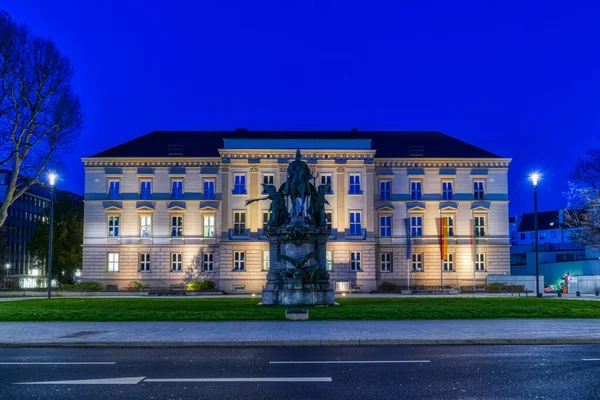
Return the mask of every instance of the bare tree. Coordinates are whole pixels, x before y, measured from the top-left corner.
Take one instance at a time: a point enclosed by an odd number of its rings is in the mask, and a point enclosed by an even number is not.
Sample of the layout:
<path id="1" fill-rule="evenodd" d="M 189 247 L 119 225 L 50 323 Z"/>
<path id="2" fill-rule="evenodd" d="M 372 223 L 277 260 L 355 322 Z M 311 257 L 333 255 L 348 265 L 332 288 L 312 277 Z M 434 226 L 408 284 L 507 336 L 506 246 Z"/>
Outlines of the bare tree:
<path id="1" fill-rule="evenodd" d="M 80 101 L 73 93 L 71 85 L 73 74 L 73 68 L 70 62 L 56 47 L 52 41 L 33 35 L 25 25 L 17 25 L 4 11 L 0 15 L 0 168 L 10 169 L 12 174 L 0 206 L 0 227 L 4 224 L 8 213 L 8 207 L 32 186 L 40 182 L 40 178 L 58 151 L 68 148 L 73 144 L 82 127 L 82 115 Z"/>
<path id="2" fill-rule="evenodd" d="M 587 152 L 587 157 L 578 160 L 572 174 L 573 182 L 569 182 L 569 189 L 566 194 L 567 200 L 567 206 L 565 210 L 565 224 L 572 229 L 573 239 L 583 244 L 596 248 L 600 248 L 600 149 L 594 149 Z"/>

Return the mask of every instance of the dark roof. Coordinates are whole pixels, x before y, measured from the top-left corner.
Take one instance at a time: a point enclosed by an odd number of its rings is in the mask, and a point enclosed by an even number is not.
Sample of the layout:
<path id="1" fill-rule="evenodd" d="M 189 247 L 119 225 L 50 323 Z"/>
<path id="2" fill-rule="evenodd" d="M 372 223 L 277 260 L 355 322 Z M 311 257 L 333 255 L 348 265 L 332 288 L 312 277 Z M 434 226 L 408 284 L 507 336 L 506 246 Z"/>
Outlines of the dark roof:
<path id="1" fill-rule="evenodd" d="M 218 149 L 224 148 L 224 139 L 335 139 L 343 140 L 352 139 L 371 139 L 371 149 L 376 149 L 376 158 L 404 158 L 409 156 L 409 147 L 414 146 L 423 146 L 423 157 L 428 158 L 501 158 L 499 156 L 487 151 L 439 132 L 395 132 L 373 131 L 250 131 L 241 129 L 233 131 L 155 131 L 124 143 L 99 153 L 91 157 L 169 157 L 169 145 L 183 145 L 183 157 L 219 157 Z M 265 142 L 265 148 L 270 147 Z"/>
<path id="2" fill-rule="evenodd" d="M 545 230 L 556 229 L 560 228 L 559 221 L 559 211 L 548 211 L 544 212 L 538 212 L 538 230 Z M 521 219 L 521 221 L 517 230 L 519 232 L 526 232 L 535 230 L 534 223 L 534 213 L 524 213 Z"/>

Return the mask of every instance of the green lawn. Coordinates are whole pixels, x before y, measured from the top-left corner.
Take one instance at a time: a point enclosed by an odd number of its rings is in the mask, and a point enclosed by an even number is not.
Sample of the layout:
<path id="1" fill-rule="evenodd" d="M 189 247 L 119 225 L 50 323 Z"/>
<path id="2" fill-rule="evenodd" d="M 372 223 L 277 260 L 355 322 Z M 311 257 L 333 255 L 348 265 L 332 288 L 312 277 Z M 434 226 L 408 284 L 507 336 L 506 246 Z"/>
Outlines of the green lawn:
<path id="1" fill-rule="evenodd" d="M 46 299 L 0 302 L 0 321 L 215 321 L 238 320 L 284 320 L 283 307 L 266 307 L 256 306 L 260 299 L 228 298 L 203 299 L 183 298 L 135 298 L 131 299 L 55 298 L 50 300 Z M 319 307 L 309 308 L 310 320 L 358 320 L 467 319 L 529 318 L 600 318 L 600 302 L 567 300 L 522 298 L 341 298 L 339 307 Z"/>

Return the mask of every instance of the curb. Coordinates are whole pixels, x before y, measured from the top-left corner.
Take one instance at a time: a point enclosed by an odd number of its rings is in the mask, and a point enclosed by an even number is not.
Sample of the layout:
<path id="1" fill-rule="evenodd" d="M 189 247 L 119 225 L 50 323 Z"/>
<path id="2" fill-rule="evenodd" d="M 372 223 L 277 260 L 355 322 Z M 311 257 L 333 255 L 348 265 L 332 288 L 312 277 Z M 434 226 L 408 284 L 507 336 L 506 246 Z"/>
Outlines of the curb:
<path id="1" fill-rule="evenodd" d="M 341 346 L 385 346 L 408 345 L 516 345 L 567 345 L 600 344 L 600 338 L 583 339 L 577 338 L 540 338 L 536 339 L 461 339 L 439 340 L 398 340 L 380 339 L 344 340 L 309 340 L 287 341 L 222 341 L 200 342 L 18 342 L 0 343 L 0 348 L 16 348 L 21 347 L 36 348 L 100 347 L 113 348 L 134 348 L 207 347 L 304 347 L 311 346 L 318 347 Z"/>

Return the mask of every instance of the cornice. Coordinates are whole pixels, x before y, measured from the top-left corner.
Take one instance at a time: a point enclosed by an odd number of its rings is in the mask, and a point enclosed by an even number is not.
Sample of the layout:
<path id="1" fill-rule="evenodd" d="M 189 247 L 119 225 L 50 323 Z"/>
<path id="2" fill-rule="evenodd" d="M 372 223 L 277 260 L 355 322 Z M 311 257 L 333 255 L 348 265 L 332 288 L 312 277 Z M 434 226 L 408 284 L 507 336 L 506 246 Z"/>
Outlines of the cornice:
<path id="1" fill-rule="evenodd" d="M 245 159 L 249 158 L 258 159 L 295 159 L 296 149 L 219 149 L 218 151 L 223 158 L 236 159 Z M 300 149 L 303 159 L 373 159 L 377 150 L 364 149 L 350 150 L 330 149 L 314 149 L 304 150 Z"/>
<path id="2" fill-rule="evenodd" d="M 221 158 L 194 158 L 172 157 L 164 157 L 162 158 L 150 157 L 148 158 L 82 158 L 85 167 L 219 167 L 221 164 Z"/>
<path id="3" fill-rule="evenodd" d="M 444 158 L 426 159 L 404 158 L 377 159 L 373 160 L 376 167 L 389 167 L 412 168 L 416 167 L 431 168 L 446 168 L 450 167 L 465 168 L 491 167 L 492 168 L 507 168 L 512 160 L 505 158 L 473 159 L 460 159 Z"/>

